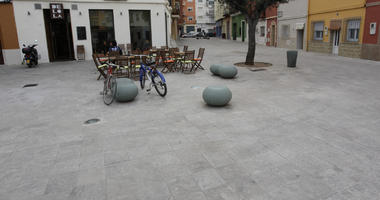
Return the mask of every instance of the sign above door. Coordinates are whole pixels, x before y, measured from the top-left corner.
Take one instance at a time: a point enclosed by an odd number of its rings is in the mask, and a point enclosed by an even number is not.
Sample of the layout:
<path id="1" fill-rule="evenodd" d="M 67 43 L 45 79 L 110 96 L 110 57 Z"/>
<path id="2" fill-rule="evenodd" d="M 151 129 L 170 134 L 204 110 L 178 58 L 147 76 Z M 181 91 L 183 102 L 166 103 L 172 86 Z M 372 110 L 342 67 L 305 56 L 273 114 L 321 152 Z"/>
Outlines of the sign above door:
<path id="1" fill-rule="evenodd" d="M 50 8 L 51 18 L 54 19 L 63 19 L 64 17 L 64 13 L 63 4 L 57 3 L 52 3 L 50 4 Z"/>

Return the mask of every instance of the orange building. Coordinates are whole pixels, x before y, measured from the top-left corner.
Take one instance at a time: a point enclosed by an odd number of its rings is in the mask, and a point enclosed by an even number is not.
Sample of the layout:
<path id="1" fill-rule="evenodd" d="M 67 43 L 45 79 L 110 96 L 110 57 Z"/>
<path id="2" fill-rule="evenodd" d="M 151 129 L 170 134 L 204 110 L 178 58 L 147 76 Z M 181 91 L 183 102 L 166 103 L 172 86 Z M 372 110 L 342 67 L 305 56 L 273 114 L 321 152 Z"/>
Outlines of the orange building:
<path id="1" fill-rule="evenodd" d="M 17 32 L 14 15 L 13 6 L 11 2 L 4 2 L 0 3 L 0 64 L 5 64 L 9 65 L 14 64 L 20 64 L 21 62 L 20 52 L 19 48 Z"/>
<path id="2" fill-rule="evenodd" d="M 196 23 L 196 17 L 195 10 L 196 0 L 181 0 L 181 11 L 180 24 L 181 28 L 180 29 L 181 33 L 187 33 L 191 31 L 195 31 Z"/>

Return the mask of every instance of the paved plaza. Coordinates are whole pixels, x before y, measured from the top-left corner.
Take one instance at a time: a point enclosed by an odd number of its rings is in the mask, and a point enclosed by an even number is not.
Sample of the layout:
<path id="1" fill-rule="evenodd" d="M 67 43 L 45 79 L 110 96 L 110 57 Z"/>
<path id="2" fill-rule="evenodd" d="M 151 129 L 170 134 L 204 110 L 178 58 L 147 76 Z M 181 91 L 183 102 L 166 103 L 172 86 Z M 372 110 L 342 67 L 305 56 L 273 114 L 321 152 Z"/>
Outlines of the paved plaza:
<path id="1" fill-rule="evenodd" d="M 379 200 L 380 193 L 380 62 L 370 61 L 299 51 L 298 67 L 294 69 L 286 68 L 286 49 L 258 46 L 256 60 L 274 64 L 266 70 L 254 72 L 240 66 L 238 76 L 234 79 L 223 79 L 212 75 L 208 70 L 198 71 L 194 74 L 167 73 L 168 95 L 163 99 L 154 91 L 148 94 L 140 89 L 137 97 L 133 102 L 125 103 L 114 102 L 111 106 L 104 105 L 101 94 L 103 81 L 97 81 L 97 72 L 92 61 L 78 62 L 74 61 L 43 64 L 36 68 L 29 69 L 24 66 L 0 66 L 0 119 L 0 200 L 7 200 L 320 200 Z M 185 43 L 191 49 L 206 48 L 204 66 L 208 69 L 212 63 L 230 64 L 244 61 L 247 48 L 246 44 L 218 39 L 205 40 L 188 39 L 179 41 L 180 49 Z M 202 100 L 202 90 L 209 85 L 227 85 L 234 94 L 229 105 L 221 108 L 207 107 Z M 85 120 L 99 118 L 100 122 L 85 126 Z M 38 83 L 36 87 L 22 88 L 26 84 Z"/>

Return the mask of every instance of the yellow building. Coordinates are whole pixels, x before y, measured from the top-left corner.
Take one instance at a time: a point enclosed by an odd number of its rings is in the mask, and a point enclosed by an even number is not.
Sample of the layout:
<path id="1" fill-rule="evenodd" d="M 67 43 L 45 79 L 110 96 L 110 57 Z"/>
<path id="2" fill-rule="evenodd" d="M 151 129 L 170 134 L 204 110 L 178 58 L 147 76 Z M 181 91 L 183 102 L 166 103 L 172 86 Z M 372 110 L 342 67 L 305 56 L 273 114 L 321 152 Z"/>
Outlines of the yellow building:
<path id="1" fill-rule="evenodd" d="M 359 58 L 361 55 L 361 51 L 365 20 L 365 8 L 366 0 L 309 0 L 308 23 L 309 30 L 308 33 L 307 47 L 308 51 L 321 52 L 350 57 L 355 57 Z"/>

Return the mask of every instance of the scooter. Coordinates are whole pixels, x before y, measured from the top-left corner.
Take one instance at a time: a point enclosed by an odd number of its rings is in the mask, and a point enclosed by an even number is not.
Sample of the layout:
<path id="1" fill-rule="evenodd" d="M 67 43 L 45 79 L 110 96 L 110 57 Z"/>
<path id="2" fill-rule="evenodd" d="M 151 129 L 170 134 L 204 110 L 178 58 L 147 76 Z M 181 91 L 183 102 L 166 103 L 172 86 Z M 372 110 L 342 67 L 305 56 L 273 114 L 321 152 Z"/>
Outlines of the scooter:
<path id="1" fill-rule="evenodd" d="M 37 65 L 38 65 L 38 53 L 36 48 L 34 48 L 38 45 L 36 44 L 25 46 L 27 45 L 23 44 L 24 49 L 23 47 L 22 51 L 25 55 L 24 54 L 23 64 L 26 64 L 29 68 L 34 67 Z"/>

